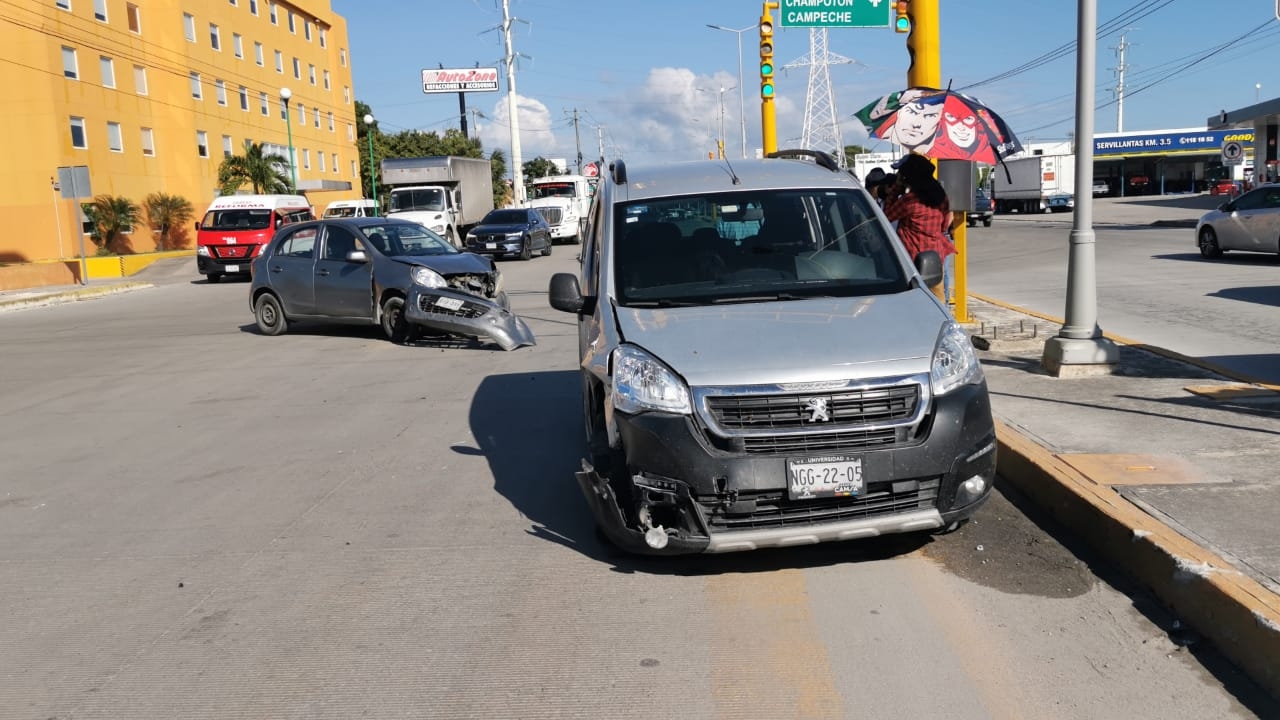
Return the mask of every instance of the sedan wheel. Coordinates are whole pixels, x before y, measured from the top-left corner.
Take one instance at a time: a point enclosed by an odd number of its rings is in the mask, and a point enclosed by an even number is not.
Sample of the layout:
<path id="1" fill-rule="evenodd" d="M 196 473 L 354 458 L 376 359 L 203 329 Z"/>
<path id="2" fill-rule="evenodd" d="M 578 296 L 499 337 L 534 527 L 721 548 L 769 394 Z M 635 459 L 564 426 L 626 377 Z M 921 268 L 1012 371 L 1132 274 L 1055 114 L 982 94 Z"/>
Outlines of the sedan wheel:
<path id="1" fill-rule="evenodd" d="M 1212 227 L 1207 226 L 1201 229 L 1199 237 L 1199 247 L 1202 257 L 1207 258 L 1216 258 L 1221 256 L 1223 251 L 1221 249 L 1215 232 Z"/>
<path id="2" fill-rule="evenodd" d="M 553 251 L 553 240 L 548 236 L 545 247 L 542 253 L 543 256 L 550 256 Z"/>
<path id="3" fill-rule="evenodd" d="M 386 299 L 382 305 L 381 325 L 385 335 L 390 341 L 398 343 L 404 342 L 408 336 L 407 323 L 403 316 L 404 298 L 397 296 L 393 296 Z"/>
<path id="4" fill-rule="evenodd" d="M 287 330 L 288 322 L 277 297 L 269 292 L 260 295 L 255 304 L 255 318 L 259 331 L 265 335 L 272 336 L 282 335 Z"/>
<path id="5" fill-rule="evenodd" d="M 532 255 L 532 237 L 526 237 L 522 239 L 522 248 L 519 257 L 521 261 L 527 261 L 531 259 Z"/>

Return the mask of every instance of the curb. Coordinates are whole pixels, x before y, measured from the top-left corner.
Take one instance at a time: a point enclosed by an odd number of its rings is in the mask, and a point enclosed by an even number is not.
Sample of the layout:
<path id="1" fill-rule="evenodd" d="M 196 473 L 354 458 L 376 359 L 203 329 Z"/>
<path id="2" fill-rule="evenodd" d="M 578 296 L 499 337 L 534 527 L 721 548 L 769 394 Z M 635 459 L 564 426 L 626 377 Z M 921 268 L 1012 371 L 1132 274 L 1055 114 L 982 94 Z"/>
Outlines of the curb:
<path id="1" fill-rule="evenodd" d="M 997 420 L 998 474 L 1114 564 L 1140 582 L 1269 693 L 1280 699 L 1280 695 L 1280 598 L 1258 582 L 1234 569 L 1229 563 L 1137 508 L 1108 486 L 1098 484 L 1013 427 Z"/>
<path id="2" fill-rule="evenodd" d="M 28 297 L 0 299 L 0 311 L 12 310 L 30 307 L 36 307 L 82 301 L 154 287 L 152 283 L 136 282 L 126 282 L 43 294 L 35 293 Z"/>

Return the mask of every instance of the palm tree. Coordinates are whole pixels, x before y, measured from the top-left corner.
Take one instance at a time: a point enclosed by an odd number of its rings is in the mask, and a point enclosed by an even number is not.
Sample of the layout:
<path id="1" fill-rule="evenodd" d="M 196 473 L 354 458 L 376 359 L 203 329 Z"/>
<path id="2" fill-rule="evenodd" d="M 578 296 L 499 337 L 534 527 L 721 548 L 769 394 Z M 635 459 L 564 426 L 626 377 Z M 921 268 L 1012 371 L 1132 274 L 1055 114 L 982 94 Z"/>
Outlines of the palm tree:
<path id="1" fill-rule="evenodd" d="M 221 193 L 225 195 L 232 194 L 246 183 L 252 184 L 254 194 L 276 194 L 289 192 L 290 185 L 286 159 L 276 155 L 268 155 L 264 153 L 264 144 L 246 141 L 243 154 L 228 156 L 219 164 L 218 179 Z"/>
<path id="2" fill-rule="evenodd" d="M 139 221 L 140 209 L 133 201 L 121 196 L 104 195 L 97 195 L 92 202 L 86 205 L 85 210 L 93 226 L 91 237 L 101 249 L 109 253 L 118 251 L 118 242 L 123 234 L 132 230 Z"/>
<path id="3" fill-rule="evenodd" d="M 191 220 L 194 214 L 192 203 L 183 197 L 160 192 L 156 192 L 148 195 L 144 200 L 143 206 L 148 226 L 152 229 L 159 232 L 157 249 L 163 251 L 168 247 L 168 233 L 172 228 L 185 226 Z"/>

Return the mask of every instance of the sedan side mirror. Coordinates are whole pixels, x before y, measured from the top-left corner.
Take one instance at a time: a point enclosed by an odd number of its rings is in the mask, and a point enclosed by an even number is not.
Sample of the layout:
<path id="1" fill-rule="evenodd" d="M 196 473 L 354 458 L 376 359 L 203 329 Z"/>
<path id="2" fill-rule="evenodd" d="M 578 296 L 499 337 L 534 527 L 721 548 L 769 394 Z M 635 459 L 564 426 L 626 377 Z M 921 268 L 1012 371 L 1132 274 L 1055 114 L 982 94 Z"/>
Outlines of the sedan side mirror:
<path id="1" fill-rule="evenodd" d="M 941 257 L 936 251 L 928 250 L 920 253 L 915 260 L 915 265 L 927 287 L 934 287 L 941 283 L 943 278 L 943 270 Z"/>
<path id="2" fill-rule="evenodd" d="M 594 298 L 587 298 L 582 295 L 579 281 L 576 275 L 569 273 L 554 273 L 550 279 L 549 290 L 549 300 L 551 307 L 561 311 L 578 314 L 592 312 L 594 308 Z"/>
<path id="3" fill-rule="evenodd" d="M 352 250 L 346 256 L 346 261 L 353 263 L 368 263 L 368 255 L 362 250 Z"/>

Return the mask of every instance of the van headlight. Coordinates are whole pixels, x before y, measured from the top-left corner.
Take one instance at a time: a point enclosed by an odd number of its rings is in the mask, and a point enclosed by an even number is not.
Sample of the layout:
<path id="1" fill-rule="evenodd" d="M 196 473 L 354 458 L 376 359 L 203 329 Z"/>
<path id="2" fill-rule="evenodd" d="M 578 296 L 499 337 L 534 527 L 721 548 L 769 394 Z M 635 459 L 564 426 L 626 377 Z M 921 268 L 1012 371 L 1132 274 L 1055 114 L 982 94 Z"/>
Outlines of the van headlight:
<path id="1" fill-rule="evenodd" d="M 623 344 L 613 352 L 613 405 L 617 410 L 630 414 L 635 414 L 646 411 L 656 411 L 687 415 L 691 413 L 690 393 L 683 381 L 668 367 L 653 356 L 636 346 Z"/>
<path id="2" fill-rule="evenodd" d="M 983 372 L 970 339 L 961 327 L 955 322 L 948 322 L 944 327 L 939 341 L 934 351 L 931 366 L 931 377 L 934 396 L 944 395 L 965 384 L 974 384 L 983 380 Z"/>
<path id="3" fill-rule="evenodd" d="M 196 255 L 204 257 L 210 257 L 211 255 L 210 251 L 208 247 L 203 245 L 197 247 Z"/>
<path id="4" fill-rule="evenodd" d="M 414 268 L 411 272 L 411 279 L 417 285 L 427 288 L 443 288 L 448 286 L 443 276 L 429 268 L 420 266 Z"/>

